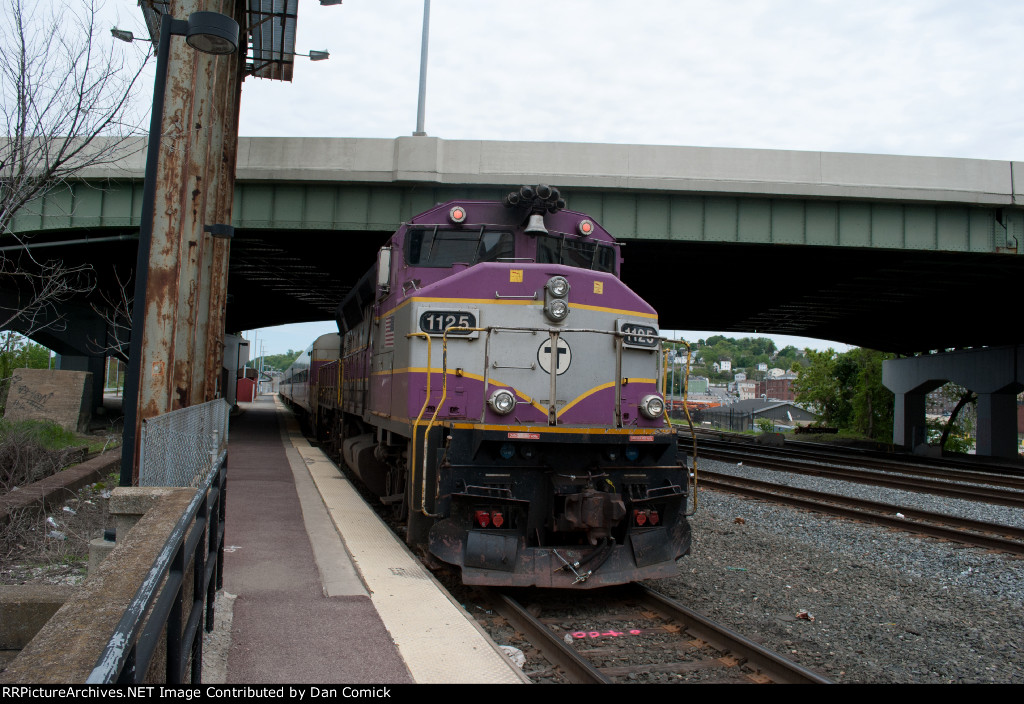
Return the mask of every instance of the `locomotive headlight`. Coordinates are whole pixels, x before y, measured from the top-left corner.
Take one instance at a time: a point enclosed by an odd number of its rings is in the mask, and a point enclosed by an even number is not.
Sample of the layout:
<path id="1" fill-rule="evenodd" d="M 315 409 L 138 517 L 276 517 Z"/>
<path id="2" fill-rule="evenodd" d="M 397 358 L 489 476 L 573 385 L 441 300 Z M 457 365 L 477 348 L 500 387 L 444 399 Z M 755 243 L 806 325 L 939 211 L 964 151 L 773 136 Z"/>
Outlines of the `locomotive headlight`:
<path id="1" fill-rule="evenodd" d="M 557 276 L 550 278 L 546 285 L 552 296 L 559 298 L 567 297 L 570 287 L 567 279 L 561 276 Z"/>
<path id="2" fill-rule="evenodd" d="M 562 299 L 555 299 L 550 301 L 549 301 L 545 307 L 545 313 L 553 320 L 557 322 L 565 319 L 569 312 L 569 307 L 567 302 Z"/>
<path id="3" fill-rule="evenodd" d="M 649 419 L 657 419 L 661 417 L 665 409 L 664 402 L 659 395 L 651 394 L 642 398 L 639 405 L 640 412 Z"/>
<path id="4" fill-rule="evenodd" d="M 569 314 L 570 310 L 567 298 L 570 288 L 568 280 L 562 276 L 553 276 L 545 283 L 545 303 L 544 312 L 549 319 L 556 323 L 564 321 Z"/>
<path id="5" fill-rule="evenodd" d="M 493 411 L 500 415 L 506 415 L 510 413 L 515 409 L 516 403 L 515 397 L 512 392 L 506 389 L 500 389 L 491 394 L 488 400 L 488 404 Z"/>

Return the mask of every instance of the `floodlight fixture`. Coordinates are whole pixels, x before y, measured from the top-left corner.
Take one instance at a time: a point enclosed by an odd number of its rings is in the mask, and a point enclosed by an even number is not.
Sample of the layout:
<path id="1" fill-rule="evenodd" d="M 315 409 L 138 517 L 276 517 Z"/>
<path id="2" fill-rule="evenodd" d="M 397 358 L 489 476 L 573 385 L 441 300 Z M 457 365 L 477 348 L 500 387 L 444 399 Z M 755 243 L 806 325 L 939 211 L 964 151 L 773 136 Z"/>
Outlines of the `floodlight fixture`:
<path id="1" fill-rule="evenodd" d="M 186 32 L 186 42 L 194 48 L 205 53 L 220 55 L 233 53 L 237 50 L 239 42 L 239 25 L 234 19 L 218 12 L 200 11 L 191 14 L 188 19 L 188 28 Z"/>
<path id="2" fill-rule="evenodd" d="M 116 27 L 111 29 L 112 36 L 122 41 L 129 43 L 133 42 L 135 38 L 132 32 L 127 30 L 122 30 Z"/>

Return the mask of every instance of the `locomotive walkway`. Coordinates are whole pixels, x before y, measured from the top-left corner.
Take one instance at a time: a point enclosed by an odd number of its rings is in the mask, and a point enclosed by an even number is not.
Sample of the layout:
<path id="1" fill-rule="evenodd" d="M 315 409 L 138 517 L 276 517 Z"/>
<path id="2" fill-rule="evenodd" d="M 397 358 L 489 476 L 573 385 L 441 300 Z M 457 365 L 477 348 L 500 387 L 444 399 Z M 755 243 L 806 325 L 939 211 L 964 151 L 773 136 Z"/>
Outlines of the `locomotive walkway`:
<path id="1" fill-rule="evenodd" d="M 324 454 L 305 441 L 293 416 L 272 396 L 263 395 L 254 403 L 240 405 L 244 413 L 231 419 L 226 521 L 224 591 L 234 597 L 230 615 L 219 608 L 217 618 L 231 623 L 224 680 L 231 684 L 267 683 L 344 684 L 369 683 L 518 683 L 524 680 L 509 661 L 486 638 L 376 516 Z"/>

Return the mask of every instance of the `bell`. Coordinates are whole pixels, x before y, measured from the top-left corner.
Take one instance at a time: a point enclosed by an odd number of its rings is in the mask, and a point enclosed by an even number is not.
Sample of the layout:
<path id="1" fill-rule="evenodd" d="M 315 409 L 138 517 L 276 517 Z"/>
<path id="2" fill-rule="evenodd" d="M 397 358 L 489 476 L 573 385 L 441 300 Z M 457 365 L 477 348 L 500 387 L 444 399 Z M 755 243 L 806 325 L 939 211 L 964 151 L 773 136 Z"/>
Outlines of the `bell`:
<path id="1" fill-rule="evenodd" d="M 547 234 L 548 232 L 545 226 L 543 213 L 534 213 L 529 216 L 528 223 L 524 230 L 525 233 L 530 234 Z"/>

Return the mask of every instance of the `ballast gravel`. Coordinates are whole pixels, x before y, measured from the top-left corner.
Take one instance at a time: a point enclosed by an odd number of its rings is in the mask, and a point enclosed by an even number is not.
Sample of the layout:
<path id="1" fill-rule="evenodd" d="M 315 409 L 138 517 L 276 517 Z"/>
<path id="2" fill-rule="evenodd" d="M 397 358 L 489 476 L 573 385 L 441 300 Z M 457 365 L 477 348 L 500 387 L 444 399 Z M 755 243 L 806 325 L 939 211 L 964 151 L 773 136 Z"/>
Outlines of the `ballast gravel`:
<path id="1" fill-rule="evenodd" d="M 981 549 L 705 489 L 700 491 L 697 509 L 691 519 L 694 538 L 692 554 L 679 561 L 679 577 L 649 582 L 650 586 L 839 683 L 1024 683 L 1024 559 Z M 894 504 L 911 497 L 920 507 L 939 512 L 947 500 L 835 481 L 827 488 L 816 479 L 700 459 L 698 468 L 744 474 L 771 481 L 832 490 L 835 484 L 847 485 L 849 491 Z M 959 501 L 956 512 L 1013 525 L 1024 525 L 1024 512 Z"/>

